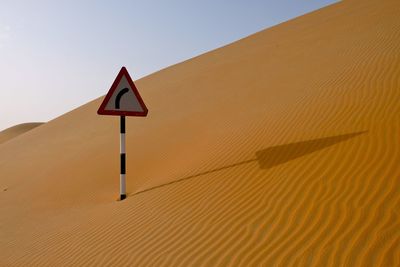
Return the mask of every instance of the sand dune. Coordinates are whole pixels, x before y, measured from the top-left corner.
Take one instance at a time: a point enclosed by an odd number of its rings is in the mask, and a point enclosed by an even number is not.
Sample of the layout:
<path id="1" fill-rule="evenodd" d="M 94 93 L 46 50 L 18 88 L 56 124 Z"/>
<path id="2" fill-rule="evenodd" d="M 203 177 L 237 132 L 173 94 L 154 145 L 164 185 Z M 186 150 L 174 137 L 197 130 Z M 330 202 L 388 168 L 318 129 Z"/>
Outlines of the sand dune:
<path id="1" fill-rule="evenodd" d="M 34 122 L 30 123 L 25 123 L 16 125 L 12 127 L 6 129 L 2 131 L 0 131 L 0 144 L 1 144 L 9 140 L 26 132 L 43 124 L 44 123 L 37 122 Z"/>
<path id="2" fill-rule="evenodd" d="M 165 69 L 137 81 L 137 85 L 149 110 L 148 118 L 128 118 L 127 123 L 127 168 L 128 198 L 118 203 L 118 118 L 97 116 L 96 112 L 102 98 L 97 99 L 0 146 L 0 187 L 8 190 L 0 192 L 0 266 L 330 266 L 400 266 L 400 3 L 396 0 L 344 1 L 268 29 L 229 45 Z M 110 74 L 110 83 L 116 74 Z"/>

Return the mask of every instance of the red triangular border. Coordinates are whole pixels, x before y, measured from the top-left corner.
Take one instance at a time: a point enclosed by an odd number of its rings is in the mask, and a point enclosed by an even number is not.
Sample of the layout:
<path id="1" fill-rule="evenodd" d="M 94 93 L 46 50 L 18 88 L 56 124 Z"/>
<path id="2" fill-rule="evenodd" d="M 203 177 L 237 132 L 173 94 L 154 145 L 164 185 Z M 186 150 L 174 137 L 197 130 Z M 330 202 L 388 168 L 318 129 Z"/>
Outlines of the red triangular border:
<path id="1" fill-rule="evenodd" d="M 147 116 L 148 112 L 148 110 L 141 97 L 137 89 L 126 68 L 122 67 L 111 87 L 104 99 L 97 112 L 99 115 L 103 115 L 126 116 L 143 116 L 141 117 Z M 111 97 L 118 86 L 123 76 L 125 76 L 143 111 L 144 112 L 128 111 L 106 110 L 105 109 L 106 106 Z"/>

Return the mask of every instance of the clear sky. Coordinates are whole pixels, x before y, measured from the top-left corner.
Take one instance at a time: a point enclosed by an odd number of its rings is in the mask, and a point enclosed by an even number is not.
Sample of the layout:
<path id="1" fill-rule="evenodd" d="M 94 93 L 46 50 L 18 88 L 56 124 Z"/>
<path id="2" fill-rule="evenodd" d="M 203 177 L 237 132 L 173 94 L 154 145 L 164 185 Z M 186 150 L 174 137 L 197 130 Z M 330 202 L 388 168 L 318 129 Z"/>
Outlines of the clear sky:
<path id="1" fill-rule="evenodd" d="M 122 65 L 127 67 L 133 79 L 137 79 L 163 68 L 229 43 L 271 26 L 336 2 L 332 0 L 196 0 L 130 0 L 80 0 L 34 1 L 0 0 L 0 130 L 23 122 L 40 121 L 48 121 L 106 93 Z"/>

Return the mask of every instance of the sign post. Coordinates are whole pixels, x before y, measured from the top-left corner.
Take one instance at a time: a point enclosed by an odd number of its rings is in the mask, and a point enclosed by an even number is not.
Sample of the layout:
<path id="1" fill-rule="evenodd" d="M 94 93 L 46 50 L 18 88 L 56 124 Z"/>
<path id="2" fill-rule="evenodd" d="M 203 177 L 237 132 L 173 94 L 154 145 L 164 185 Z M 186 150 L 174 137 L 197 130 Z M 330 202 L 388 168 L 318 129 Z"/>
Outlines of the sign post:
<path id="1" fill-rule="evenodd" d="M 111 87 L 104 99 L 97 112 L 100 115 L 107 115 L 120 116 L 120 200 L 126 199 L 126 133 L 125 116 L 139 116 L 144 117 L 148 115 L 148 110 L 143 101 L 134 83 L 125 67 L 122 67 Z"/>
<path id="2" fill-rule="evenodd" d="M 120 116 L 120 199 L 122 200 L 126 198 L 126 179 L 125 174 L 126 176 L 126 161 L 125 140 L 125 131 L 126 133 L 125 126 L 125 116 Z"/>

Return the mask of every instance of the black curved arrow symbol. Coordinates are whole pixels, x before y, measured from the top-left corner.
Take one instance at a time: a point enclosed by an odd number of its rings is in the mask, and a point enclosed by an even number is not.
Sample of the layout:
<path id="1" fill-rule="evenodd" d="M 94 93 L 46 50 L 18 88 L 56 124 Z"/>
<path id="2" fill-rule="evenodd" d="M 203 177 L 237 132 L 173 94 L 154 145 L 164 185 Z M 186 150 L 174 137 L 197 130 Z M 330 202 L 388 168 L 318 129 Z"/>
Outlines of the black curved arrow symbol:
<path id="1" fill-rule="evenodd" d="M 117 95 L 115 101 L 115 107 L 116 109 L 120 109 L 120 101 L 122 96 L 130 90 L 127 88 L 125 88 L 121 90 Z"/>

